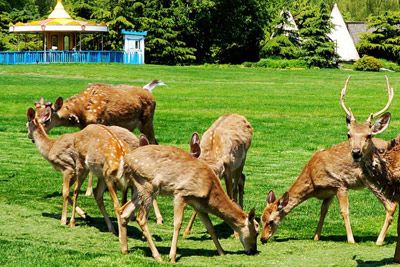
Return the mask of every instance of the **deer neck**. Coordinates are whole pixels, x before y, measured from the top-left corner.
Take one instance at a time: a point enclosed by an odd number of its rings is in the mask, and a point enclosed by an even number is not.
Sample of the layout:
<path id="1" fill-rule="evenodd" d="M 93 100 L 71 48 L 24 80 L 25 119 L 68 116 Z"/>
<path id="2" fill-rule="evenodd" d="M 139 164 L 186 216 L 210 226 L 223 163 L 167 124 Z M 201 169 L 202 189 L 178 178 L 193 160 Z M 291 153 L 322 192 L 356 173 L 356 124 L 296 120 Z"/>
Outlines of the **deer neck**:
<path id="1" fill-rule="evenodd" d="M 50 151 L 55 141 L 54 140 L 49 138 L 42 125 L 37 121 L 35 123 L 36 128 L 33 132 L 33 138 L 38 149 L 42 156 L 47 159 Z"/>
<path id="2" fill-rule="evenodd" d="M 239 206 L 231 200 L 223 190 L 219 181 L 212 183 L 214 184 L 209 194 L 208 208 L 208 212 L 209 212 L 221 218 L 234 230 L 240 232 L 240 229 L 245 226 L 245 223 L 247 216 Z"/>
<path id="3" fill-rule="evenodd" d="M 397 184 L 396 177 L 392 177 L 388 163 L 385 158 L 380 155 L 375 147 L 370 152 L 364 156 L 360 163 L 362 169 L 366 179 L 365 180 L 366 184 L 375 195 L 380 199 L 388 199 L 392 201 L 396 200 L 398 198 L 400 186 Z"/>
<path id="4" fill-rule="evenodd" d="M 282 213 L 282 218 L 286 216 L 293 209 L 300 204 L 309 198 L 313 196 L 314 188 L 312 181 L 308 178 L 307 171 L 308 170 L 303 170 L 299 177 L 298 177 L 289 189 L 288 192 L 289 196 L 289 200 L 287 205 L 283 208 Z"/>

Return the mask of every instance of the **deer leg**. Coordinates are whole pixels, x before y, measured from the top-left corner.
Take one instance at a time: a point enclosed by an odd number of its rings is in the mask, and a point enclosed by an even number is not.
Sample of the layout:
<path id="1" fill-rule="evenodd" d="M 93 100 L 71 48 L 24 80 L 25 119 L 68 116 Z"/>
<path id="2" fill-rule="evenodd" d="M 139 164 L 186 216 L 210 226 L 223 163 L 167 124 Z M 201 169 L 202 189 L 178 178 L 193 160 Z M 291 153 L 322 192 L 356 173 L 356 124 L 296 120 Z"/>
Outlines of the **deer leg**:
<path id="1" fill-rule="evenodd" d="M 100 177 L 99 176 L 97 185 L 95 189 L 95 198 L 98 206 L 103 216 L 106 223 L 107 227 L 109 231 L 115 234 L 117 234 L 117 233 L 112 223 L 106 210 L 104 205 L 104 201 L 103 197 L 106 186 L 104 179 L 105 178 Z"/>
<path id="2" fill-rule="evenodd" d="M 92 172 L 89 172 L 88 179 L 88 184 L 87 189 L 85 194 L 86 196 L 90 196 L 93 195 L 93 176 Z"/>
<path id="3" fill-rule="evenodd" d="M 395 251 L 394 258 L 394 262 L 399 263 L 400 263 L 400 222 L 399 224 L 400 220 L 400 213 L 399 211 L 397 226 L 397 239 Z"/>
<path id="4" fill-rule="evenodd" d="M 76 206 L 76 210 L 75 208 L 77 214 L 82 218 L 85 219 L 87 219 L 87 216 L 85 212 L 78 206 Z M 72 207 L 73 203 L 73 202 L 69 197 L 68 202 Z"/>
<path id="5" fill-rule="evenodd" d="M 169 255 L 169 258 L 171 262 L 175 262 L 176 260 L 177 243 L 178 243 L 179 232 L 181 228 L 184 211 L 184 209 L 186 205 L 183 199 L 184 198 L 178 197 L 180 196 L 175 196 L 174 201 L 174 229 L 172 242 Z"/>
<path id="6" fill-rule="evenodd" d="M 329 197 L 329 198 L 323 200 L 320 211 L 320 218 L 318 224 L 317 229 L 314 236 L 314 240 L 320 240 L 320 238 L 324 221 L 330 205 L 333 199 L 333 197 Z"/>
<path id="7" fill-rule="evenodd" d="M 386 234 L 392 222 L 393 218 L 395 212 L 397 207 L 397 203 L 393 202 L 395 203 L 385 203 L 386 215 L 385 221 L 383 225 L 380 233 L 377 239 L 376 244 L 377 246 L 383 245 Z"/>
<path id="8" fill-rule="evenodd" d="M 239 204 L 243 210 L 243 206 L 244 192 L 245 180 L 246 176 L 242 173 L 241 172 L 238 182 L 239 199 Z"/>
<path id="9" fill-rule="evenodd" d="M 215 230 L 209 217 L 207 213 L 199 212 L 198 211 L 199 216 L 201 219 L 212 239 L 217 249 L 219 255 L 222 256 L 224 255 L 224 251 L 220 244 L 215 232 Z"/>
<path id="10" fill-rule="evenodd" d="M 355 243 L 355 241 L 352 233 L 350 221 L 349 216 L 349 207 L 348 196 L 348 192 L 343 190 L 338 190 L 336 195 L 337 195 L 338 200 L 341 212 L 345 225 L 347 235 L 347 239 L 348 243 Z"/>
<path id="11" fill-rule="evenodd" d="M 150 249 L 152 253 L 153 258 L 159 262 L 162 262 L 162 259 L 155 245 L 148 227 L 147 220 L 147 213 L 149 204 L 142 206 L 141 206 L 136 220 L 142 231 L 148 243 Z"/>
<path id="12" fill-rule="evenodd" d="M 87 174 L 87 171 L 84 171 L 78 175 L 78 178 L 76 182 L 74 191 L 73 195 L 72 208 L 72 213 L 70 221 L 70 227 L 74 227 L 75 225 L 75 218 L 76 206 L 77 200 L 81 186 Z"/>
<path id="13" fill-rule="evenodd" d="M 120 245 L 122 254 L 126 254 L 128 253 L 127 234 L 127 221 L 124 220 L 124 222 L 122 221 L 121 216 L 119 211 L 120 209 L 120 204 L 116 193 L 114 184 L 110 181 L 106 182 L 108 190 L 114 205 L 114 208 L 117 219 Z"/>
<path id="14" fill-rule="evenodd" d="M 61 217 L 61 224 L 66 225 L 67 223 L 67 212 L 69 199 L 70 185 L 71 180 L 73 180 L 73 171 L 67 170 L 63 172 L 63 185 L 62 189 L 63 199 L 63 207 Z"/>
<path id="15" fill-rule="evenodd" d="M 226 169 L 225 171 L 224 178 L 226 186 L 227 194 L 231 200 L 232 198 L 233 200 L 233 190 L 232 179 L 232 175 L 230 171 Z"/>
<path id="16" fill-rule="evenodd" d="M 152 205 L 153 205 L 154 212 L 156 217 L 157 224 L 161 225 L 162 223 L 163 225 L 163 218 L 162 216 L 159 208 L 156 199 L 153 199 Z"/>
<path id="17" fill-rule="evenodd" d="M 186 238 L 188 237 L 190 233 L 196 217 L 197 213 L 194 209 L 190 218 L 189 221 L 189 222 L 184 232 L 183 237 Z"/>

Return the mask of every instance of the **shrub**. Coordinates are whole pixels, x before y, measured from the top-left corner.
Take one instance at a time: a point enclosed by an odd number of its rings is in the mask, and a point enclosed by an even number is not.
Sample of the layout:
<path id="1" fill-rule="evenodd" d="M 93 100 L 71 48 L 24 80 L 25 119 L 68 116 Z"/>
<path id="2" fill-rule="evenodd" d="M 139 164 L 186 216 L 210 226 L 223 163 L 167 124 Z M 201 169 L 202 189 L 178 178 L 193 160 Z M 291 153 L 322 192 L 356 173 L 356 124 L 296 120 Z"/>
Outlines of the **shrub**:
<path id="1" fill-rule="evenodd" d="M 354 68 L 355 70 L 366 71 L 379 71 L 383 66 L 383 65 L 380 60 L 379 60 L 372 56 L 367 56 L 365 55 L 354 63 Z"/>
<path id="2" fill-rule="evenodd" d="M 268 68 L 281 69 L 302 68 L 306 68 L 307 66 L 306 62 L 304 60 L 298 59 L 284 59 L 273 57 L 269 58 L 262 59 L 258 62 L 254 63 L 247 62 L 243 63 L 244 68 L 245 67 L 259 67 Z"/>
<path id="3" fill-rule="evenodd" d="M 383 68 L 391 70 L 396 72 L 400 72 L 400 66 L 394 62 L 382 59 L 379 60 L 382 62 L 383 66 Z"/>
<path id="4" fill-rule="evenodd" d="M 290 59 L 297 58 L 301 55 L 301 51 L 299 47 L 292 43 L 290 39 L 286 36 L 285 35 L 281 35 L 271 39 L 266 42 L 265 43 L 261 49 L 260 53 L 261 57 L 275 56 L 279 56 Z"/>

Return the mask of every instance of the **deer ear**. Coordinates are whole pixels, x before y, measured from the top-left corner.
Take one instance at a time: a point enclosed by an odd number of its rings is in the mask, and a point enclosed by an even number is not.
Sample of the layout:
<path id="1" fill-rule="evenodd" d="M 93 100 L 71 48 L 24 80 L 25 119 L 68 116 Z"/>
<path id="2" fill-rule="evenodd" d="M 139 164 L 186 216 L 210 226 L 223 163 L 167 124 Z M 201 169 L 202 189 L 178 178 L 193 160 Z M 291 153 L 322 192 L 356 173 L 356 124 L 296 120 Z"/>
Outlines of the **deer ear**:
<path id="1" fill-rule="evenodd" d="M 288 203 L 289 199 L 289 193 L 287 192 L 286 191 L 282 197 L 281 197 L 279 201 L 278 208 L 280 210 L 284 208 L 285 208 Z"/>
<path id="2" fill-rule="evenodd" d="M 271 204 L 271 203 L 275 202 L 276 198 L 275 194 L 271 189 L 267 195 L 267 199 L 266 200 L 267 204 Z"/>
<path id="3" fill-rule="evenodd" d="M 199 157 L 201 153 L 201 149 L 199 143 L 200 143 L 200 139 L 198 133 L 196 132 L 194 133 L 193 133 L 191 138 L 190 145 L 190 154 L 194 157 L 198 158 Z"/>
<path id="4" fill-rule="evenodd" d="M 63 104 L 63 99 L 62 97 L 58 97 L 54 104 L 53 108 L 55 112 L 56 112 L 61 109 L 61 108 Z"/>
<path id="5" fill-rule="evenodd" d="M 29 122 L 33 120 L 35 117 L 35 112 L 33 108 L 29 108 L 27 111 L 27 118 Z"/>
<path id="6" fill-rule="evenodd" d="M 145 135 L 141 134 L 139 138 L 139 146 L 144 146 L 149 145 L 149 141 Z"/>
<path id="7" fill-rule="evenodd" d="M 255 208 L 253 207 L 250 211 L 248 215 L 248 219 L 251 223 L 255 218 Z"/>
<path id="8" fill-rule="evenodd" d="M 372 134 L 375 135 L 380 133 L 386 130 L 389 125 L 390 120 L 391 118 L 391 114 L 388 112 L 386 112 L 376 121 L 372 127 Z"/>

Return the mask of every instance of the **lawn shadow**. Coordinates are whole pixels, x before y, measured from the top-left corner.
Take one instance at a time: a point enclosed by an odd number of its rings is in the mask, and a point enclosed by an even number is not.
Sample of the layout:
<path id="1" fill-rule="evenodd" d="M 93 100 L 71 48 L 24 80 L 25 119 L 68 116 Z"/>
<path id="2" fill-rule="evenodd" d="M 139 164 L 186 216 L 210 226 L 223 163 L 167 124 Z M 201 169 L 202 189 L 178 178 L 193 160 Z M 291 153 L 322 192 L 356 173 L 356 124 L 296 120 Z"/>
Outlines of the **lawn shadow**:
<path id="1" fill-rule="evenodd" d="M 178 262 L 182 257 L 199 256 L 208 256 L 206 257 L 218 256 L 218 252 L 217 252 L 216 248 L 212 249 L 194 248 L 184 248 L 178 247 L 177 250 L 177 256 L 176 261 Z M 131 251 L 140 249 L 140 250 L 144 251 L 146 257 L 152 257 L 152 254 L 148 246 L 136 246 L 130 250 L 131 253 Z M 169 255 L 170 249 L 170 247 L 164 246 L 157 246 L 156 244 L 158 252 L 162 255 Z M 225 251 L 226 256 L 227 255 L 246 255 L 244 251 Z"/>
<path id="2" fill-rule="evenodd" d="M 91 217 L 87 215 L 87 219 L 86 220 L 81 218 L 76 218 L 76 226 L 85 225 L 96 228 L 101 232 L 109 232 L 106 224 L 103 217 Z M 142 231 L 137 227 L 139 226 L 135 226 L 136 222 L 129 222 L 127 229 L 129 238 L 140 239 L 144 238 L 143 237 Z M 43 212 L 41 216 L 55 219 L 60 220 L 61 218 L 60 214 L 56 213 L 47 213 Z M 110 218 L 116 231 L 118 231 L 118 225 L 116 219 L 112 218 Z M 158 235 L 152 235 L 152 236 L 155 240 L 156 241 L 162 241 L 162 238 Z"/>
<path id="3" fill-rule="evenodd" d="M 43 196 L 44 200 L 45 199 L 57 197 L 61 197 L 62 196 L 61 192 L 56 191 L 54 192 Z"/>
<path id="4" fill-rule="evenodd" d="M 232 235 L 233 237 L 233 230 L 224 222 L 222 222 L 214 226 L 216 234 L 219 239 L 226 239 L 231 237 Z M 205 234 L 200 237 L 190 236 L 185 239 L 191 240 L 195 240 L 193 241 L 200 240 L 198 241 L 208 240 L 212 238 L 208 235 Z M 204 232 L 208 232 L 207 231 L 202 223 L 203 229 L 204 227 Z"/>
<path id="5" fill-rule="evenodd" d="M 62 192 L 61 194 L 62 189 L 61 187 L 61 191 L 56 191 L 54 192 L 43 196 L 44 199 L 47 199 L 57 197 L 62 197 Z M 86 191 L 82 191 L 82 189 L 79 193 L 79 196 L 83 196 L 81 195 L 85 196 Z M 72 200 L 72 196 L 70 194 L 70 196 Z"/>
<path id="6" fill-rule="evenodd" d="M 377 261 L 366 261 L 358 259 L 355 259 L 357 266 L 362 267 L 374 267 L 385 266 L 391 264 L 395 264 L 392 257 L 391 258 L 387 258 Z"/>
<path id="7" fill-rule="evenodd" d="M 345 235 L 328 235 L 326 236 L 322 236 L 320 237 L 320 241 L 328 241 L 343 242 L 347 242 L 347 236 Z M 354 236 L 355 242 L 358 243 L 371 242 L 375 242 L 377 238 L 377 236 Z M 282 238 L 278 237 L 273 238 L 274 242 L 284 242 L 294 240 L 312 240 L 312 238 L 288 237 L 286 237 Z M 392 244 L 396 242 L 396 237 L 392 236 L 385 238 L 385 245 L 390 244 Z"/>

